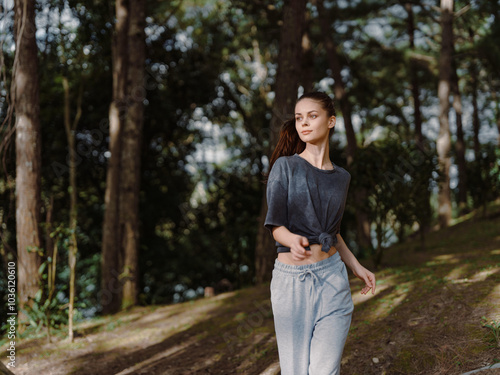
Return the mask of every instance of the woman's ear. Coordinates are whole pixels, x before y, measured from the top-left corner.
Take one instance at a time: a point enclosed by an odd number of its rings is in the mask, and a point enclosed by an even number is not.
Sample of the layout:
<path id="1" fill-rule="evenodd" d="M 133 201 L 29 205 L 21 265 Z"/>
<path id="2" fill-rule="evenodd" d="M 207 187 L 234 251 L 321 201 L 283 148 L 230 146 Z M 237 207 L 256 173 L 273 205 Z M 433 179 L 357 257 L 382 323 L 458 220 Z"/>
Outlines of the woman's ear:
<path id="1" fill-rule="evenodd" d="M 333 128 L 335 126 L 336 122 L 336 118 L 335 116 L 331 116 L 329 120 L 328 125 L 329 128 Z"/>

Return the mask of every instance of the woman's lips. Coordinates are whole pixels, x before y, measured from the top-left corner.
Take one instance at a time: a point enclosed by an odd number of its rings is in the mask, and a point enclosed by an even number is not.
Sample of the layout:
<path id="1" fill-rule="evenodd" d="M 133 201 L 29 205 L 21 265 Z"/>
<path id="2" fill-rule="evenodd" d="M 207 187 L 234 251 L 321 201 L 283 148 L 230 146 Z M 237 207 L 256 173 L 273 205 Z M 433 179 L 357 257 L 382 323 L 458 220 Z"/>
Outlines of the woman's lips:
<path id="1" fill-rule="evenodd" d="M 309 132 L 313 132 L 310 130 L 306 130 L 308 131 L 302 131 L 302 135 L 303 133 L 305 135 L 311 133 Z"/>

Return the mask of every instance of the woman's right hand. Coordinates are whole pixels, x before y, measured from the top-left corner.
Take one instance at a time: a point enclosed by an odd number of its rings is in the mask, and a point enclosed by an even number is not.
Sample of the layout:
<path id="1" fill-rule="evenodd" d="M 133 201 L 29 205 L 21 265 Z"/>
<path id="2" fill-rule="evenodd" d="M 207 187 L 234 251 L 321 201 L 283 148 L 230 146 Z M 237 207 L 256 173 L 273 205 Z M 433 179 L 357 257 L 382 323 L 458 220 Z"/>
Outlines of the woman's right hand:
<path id="1" fill-rule="evenodd" d="M 286 247 L 290 248 L 290 252 L 294 261 L 302 261 L 308 257 L 313 253 L 310 251 L 305 249 L 305 247 L 309 246 L 309 242 L 307 238 L 303 236 L 291 232 L 284 226 L 275 226 L 272 231 L 274 239 L 279 243 Z"/>
<path id="2" fill-rule="evenodd" d="M 303 236 L 298 235 L 294 235 L 291 242 L 290 247 L 290 251 L 292 255 L 292 259 L 296 261 L 301 261 L 305 259 L 312 254 L 312 252 L 305 249 L 305 247 L 309 246 L 309 243 L 307 238 Z"/>

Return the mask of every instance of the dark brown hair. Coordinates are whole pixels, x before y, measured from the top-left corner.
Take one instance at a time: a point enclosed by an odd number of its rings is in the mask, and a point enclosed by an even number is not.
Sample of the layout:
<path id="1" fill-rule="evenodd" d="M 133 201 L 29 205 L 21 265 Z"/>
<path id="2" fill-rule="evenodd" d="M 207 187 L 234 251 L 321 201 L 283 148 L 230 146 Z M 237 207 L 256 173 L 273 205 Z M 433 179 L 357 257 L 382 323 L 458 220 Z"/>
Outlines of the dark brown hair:
<path id="1" fill-rule="evenodd" d="M 295 126 L 295 118 L 293 118 L 284 122 L 281 127 L 279 139 L 269 161 L 269 166 L 268 173 L 264 174 L 264 183 L 267 183 L 267 179 L 272 167 L 277 159 L 282 156 L 290 156 L 296 153 L 300 153 L 305 150 L 306 144 L 300 138 Z M 325 93 L 321 92 L 311 92 L 302 95 L 296 102 L 297 103 L 304 99 L 310 99 L 319 103 L 323 109 L 327 112 L 328 117 L 336 116 L 336 113 L 333 100 Z M 331 137 L 334 131 L 335 127 L 332 127 L 329 132 L 329 137 Z"/>

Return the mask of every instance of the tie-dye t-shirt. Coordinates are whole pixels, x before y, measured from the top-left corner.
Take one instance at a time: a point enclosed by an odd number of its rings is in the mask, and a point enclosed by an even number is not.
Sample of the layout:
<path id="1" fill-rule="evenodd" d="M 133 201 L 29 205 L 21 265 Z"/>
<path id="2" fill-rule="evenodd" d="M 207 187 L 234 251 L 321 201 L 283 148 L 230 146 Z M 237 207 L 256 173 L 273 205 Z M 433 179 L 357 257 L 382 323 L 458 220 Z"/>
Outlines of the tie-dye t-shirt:
<path id="1" fill-rule="evenodd" d="M 343 215 L 351 177 L 350 173 L 342 167 L 333 164 L 333 170 L 324 170 L 314 166 L 296 153 L 291 156 L 282 156 L 276 160 L 269 174 L 266 193 L 268 209 L 264 225 L 272 234 L 272 226 L 284 226 L 291 232 L 308 238 L 310 244 L 321 244 L 323 252 L 328 252 L 331 246 L 336 245 L 341 222 Z M 289 252 L 290 248 L 284 246 L 276 241 L 277 252 Z"/>

